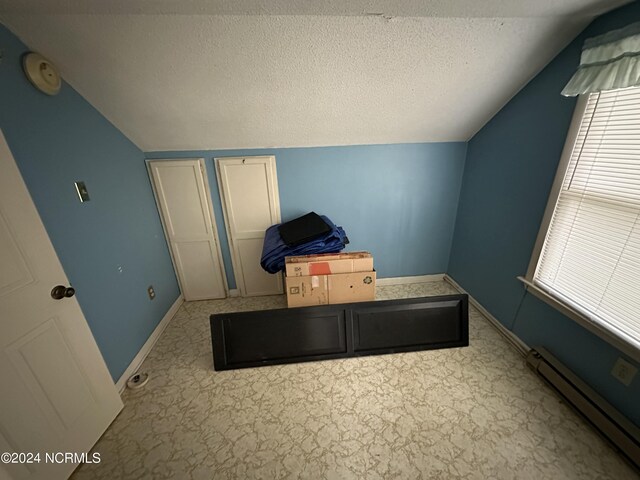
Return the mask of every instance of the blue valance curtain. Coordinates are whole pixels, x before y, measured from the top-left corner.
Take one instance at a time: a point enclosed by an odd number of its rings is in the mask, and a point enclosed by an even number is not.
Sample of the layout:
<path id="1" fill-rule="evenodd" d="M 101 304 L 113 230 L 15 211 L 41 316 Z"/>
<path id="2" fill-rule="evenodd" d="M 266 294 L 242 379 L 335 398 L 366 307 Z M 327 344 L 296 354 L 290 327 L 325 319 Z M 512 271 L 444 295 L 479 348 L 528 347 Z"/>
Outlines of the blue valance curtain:
<path id="1" fill-rule="evenodd" d="M 640 86 L 640 21 L 623 28 L 595 37 L 586 40 L 583 49 L 578 69 L 561 93 L 565 96 L 576 96 L 581 94 L 590 93 L 636 86 Z"/>

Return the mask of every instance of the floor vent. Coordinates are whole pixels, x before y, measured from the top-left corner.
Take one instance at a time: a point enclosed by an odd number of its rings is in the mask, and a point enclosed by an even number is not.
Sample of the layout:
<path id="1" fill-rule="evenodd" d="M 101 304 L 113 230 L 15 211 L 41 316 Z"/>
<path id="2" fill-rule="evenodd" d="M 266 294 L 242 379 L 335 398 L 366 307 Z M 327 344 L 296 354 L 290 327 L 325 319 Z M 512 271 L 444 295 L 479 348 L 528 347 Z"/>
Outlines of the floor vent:
<path id="1" fill-rule="evenodd" d="M 563 397 L 567 402 L 583 416 L 631 462 L 636 468 L 640 468 L 640 430 L 631 422 L 579 378 L 550 353 L 542 347 L 536 347 L 527 353 L 527 364 Z"/>

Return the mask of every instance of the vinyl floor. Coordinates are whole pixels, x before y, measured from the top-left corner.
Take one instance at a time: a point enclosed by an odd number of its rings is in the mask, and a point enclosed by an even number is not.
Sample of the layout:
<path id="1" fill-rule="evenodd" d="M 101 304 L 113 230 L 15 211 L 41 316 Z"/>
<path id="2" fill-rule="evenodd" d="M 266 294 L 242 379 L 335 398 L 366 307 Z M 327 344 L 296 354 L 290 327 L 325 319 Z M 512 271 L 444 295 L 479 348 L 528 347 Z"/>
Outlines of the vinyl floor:
<path id="1" fill-rule="evenodd" d="M 285 307 L 284 296 L 184 302 L 140 369 L 151 376 L 143 390 L 125 392 L 123 410 L 93 449 L 101 454 L 101 463 L 82 465 L 72 479 L 374 479 L 633 479 L 638 474 L 592 429 L 527 368 L 523 358 L 476 309 L 470 308 L 470 343 L 468 347 L 217 372 L 213 371 L 208 316 L 212 313 Z M 445 282 L 428 283 L 378 287 L 378 299 L 402 298 L 457 293 Z"/>

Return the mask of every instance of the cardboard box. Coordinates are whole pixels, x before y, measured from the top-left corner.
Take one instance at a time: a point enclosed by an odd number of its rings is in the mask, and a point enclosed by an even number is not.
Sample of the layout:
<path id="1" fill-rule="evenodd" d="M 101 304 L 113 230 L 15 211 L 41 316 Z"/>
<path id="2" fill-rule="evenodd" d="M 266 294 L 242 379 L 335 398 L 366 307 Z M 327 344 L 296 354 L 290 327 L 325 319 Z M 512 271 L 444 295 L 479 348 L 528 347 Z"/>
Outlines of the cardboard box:
<path id="1" fill-rule="evenodd" d="M 360 272 L 326 275 L 319 275 L 286 277 L 287 302 L 289 307 L 295 307 L 328 304 L 339 304 L 375 300 L 376 271 Z"/>
<path id="2" fill-rule="evenodd" d="M 376 284 L 376 271 L 369 271 L 367 272 L 360 272 L 341 274 L 327 275 L 328 284 L 329 302 L 331 304 L 349 303 L 375 300 Z"/>
<path id="3" fill-rule="evenodd" d="M 285 257 L 286 276 L 303 276 L 326 275 L 346 273 L 365 272 L 373 271 L 373 259 L 370 253 L 366 252 L 347 252 L 349 253 L 326 254 Z"/>
<path id="4" fill-rule="evenodd" d="M 286 290 L 288 307 L 294 307 L 329 304 L 327 275 L 318 275 L 316 276 L 302 276 L 286 277 Z"/>

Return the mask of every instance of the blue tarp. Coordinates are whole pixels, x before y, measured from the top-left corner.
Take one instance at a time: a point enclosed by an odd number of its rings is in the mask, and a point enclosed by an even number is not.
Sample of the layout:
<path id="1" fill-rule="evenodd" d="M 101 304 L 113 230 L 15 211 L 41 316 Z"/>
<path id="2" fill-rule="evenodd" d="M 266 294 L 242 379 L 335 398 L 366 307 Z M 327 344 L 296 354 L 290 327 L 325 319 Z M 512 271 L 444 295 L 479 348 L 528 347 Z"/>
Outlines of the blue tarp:
<path id="1" fill-rule="evenodd" d="M 278 230 L 279 225 L 273 225 L 266 230 L 261 260 L 261 265 L 263 269 L 270 273 L 275 273 L 285 270 L 285 256 L 292 256 L 325 253 L 337 253 L 344 249 L 348 241 L 348 239 L 342 227 L 336 226 L 325 216 L 321 214 L 321 218 L 332 228 L 330 232 L 303 244 L 293 247 L 287 246 L 282 239 Z"/>

